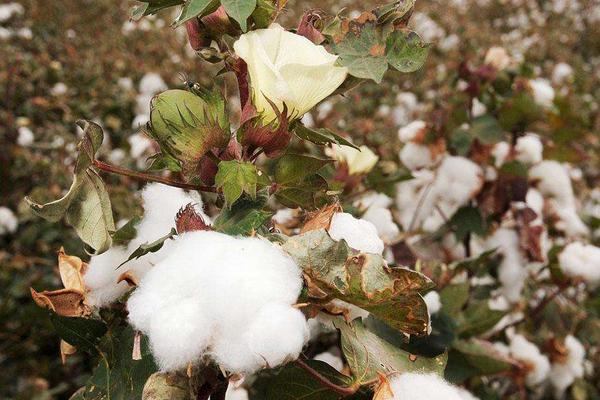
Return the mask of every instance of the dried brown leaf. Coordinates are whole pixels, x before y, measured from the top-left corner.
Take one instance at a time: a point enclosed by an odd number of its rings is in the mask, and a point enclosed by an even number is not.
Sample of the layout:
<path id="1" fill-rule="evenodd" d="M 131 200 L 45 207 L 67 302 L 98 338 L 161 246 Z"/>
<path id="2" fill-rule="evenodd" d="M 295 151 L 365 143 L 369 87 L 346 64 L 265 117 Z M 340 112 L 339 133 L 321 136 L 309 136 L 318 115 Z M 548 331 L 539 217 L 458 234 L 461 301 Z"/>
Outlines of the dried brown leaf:
<path id="1" fill-rule="evenodd" d="M 313 213 L 309 214 L 308 221 L 305 223 L 300 232 L 302 234 L 314 230 L 323 229 L 328 230 L 331 222 L 331 220 L 334 214 L 343 211 L 339 203 L 334 203 L 323 208 Z"/>

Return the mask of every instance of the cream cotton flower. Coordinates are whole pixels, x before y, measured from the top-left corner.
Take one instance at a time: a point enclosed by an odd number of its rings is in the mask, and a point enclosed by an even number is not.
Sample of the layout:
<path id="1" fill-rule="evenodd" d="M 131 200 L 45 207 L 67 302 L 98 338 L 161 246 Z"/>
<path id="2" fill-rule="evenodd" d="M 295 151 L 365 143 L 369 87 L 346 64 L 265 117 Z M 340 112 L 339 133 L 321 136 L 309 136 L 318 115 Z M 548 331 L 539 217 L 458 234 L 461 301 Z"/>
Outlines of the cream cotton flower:
<path id="1" fill-rule="evenodd" d="M 373 151 L 366 146 L 360 146 L 358 150 L 347 146 L 333 145 L 332 149 L 326 149 L 326 154 L 337 159 L 339 161 L 348 165 L 348 171 L 350 175 L 356 175 L 370 172 L 376 164 L 379 158 Z"/>
<path id="2" fill-rule="evenodd" d="M 242 35 L 234 44 L 235 53 L 247 63 L 254 105 L 265 122 L 271 122 L 277 117 L 267 99 L 271 100 L 281 112 L 285 103 L 292 118 L 299 118 L 336 89 L 346 78 L 347 68 L 334 65 L 338 57 L 327 52 L 323 46 L 316 45 L 304 37 L 287 31 L 277 24 L 272 24 L 269 28 L 256 30 Z"/>

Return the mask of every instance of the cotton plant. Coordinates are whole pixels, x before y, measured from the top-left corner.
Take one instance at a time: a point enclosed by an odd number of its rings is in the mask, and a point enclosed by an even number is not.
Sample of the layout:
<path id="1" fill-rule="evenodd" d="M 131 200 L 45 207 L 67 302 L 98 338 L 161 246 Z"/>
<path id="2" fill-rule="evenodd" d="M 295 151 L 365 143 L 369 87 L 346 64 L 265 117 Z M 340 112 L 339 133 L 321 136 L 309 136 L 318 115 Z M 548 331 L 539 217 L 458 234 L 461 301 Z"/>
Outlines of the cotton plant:
<path id="1" fill-rule="evenodd" d="M 362 82 L 380 83 L 388 70 L 412 73 L 424 64 L 428 49 L 417 33 L 405 28 L 415 3 L 393 3 L 347 17 L 342 14 L 332 17 L 310 9 L 303 15 L 296 29 L 286 28 L 276 21 L 283 7 L 279 2 L 253 1 L 210 3 L 192 0 L 182 5 L 173 25 L 184 27 L 190 46 L 204 62 L 217 64 L 222 70 L 209 87 L 186 81 L 183 88 L 167 88 L 160 75 L 148 72 L 140 81 L 134 125 L 146 124 L 128 140 L 139 169 L 149 164 L 149 171 L 133 170 L 117 164 L 123 157 L 109 153 L 105 162 L 102 144 L 110 139 L 99 122 L 79 120 L 81 135 L 70 187 L 60 199 L 43 204 L 28 196 L 26 200 L 34 214 L 52 221 L 64 220 L 80 238 L 90 260 L 58 253 L 62 289 L 30 291 L 35 303 L 49 310 L 61 339 L 61 358 L 66 361 L 74 352 L 89 352 L 101 361 L 89 381 L 73 398 L 230 398 L 283 397 L 273 393 L 308 377 L 309 385 L 297 385 L 293 396 L 302 397 L 315 387 L 329 395 L 371 398 L 384 386 L 384 377 L 412 372 L 442 376 L 446 360 L 443 355 L 416 357 L 400 346 L 389 344 L 367 320 L 379 321 L 405 337 L 426 336 L 431 329 L 430 313 L 423 295 L 433 288 L 433 281 L 412 265 L 397 263 L 383 251 L 400 237 L 391 209 L 392 199 L 376 193 L 369 179 L 381 160 L 376 150 L 355 141 L 344 132 L 314 127 L 302 116 Z M 102 180 L 106 173 L 146 182 L 140 194 L 144 214 L 128 221 L 115 222 L 109 193 Z M 338 357 L 313 354 L 310 343 L 323 340 L 311 333 L 312 321 L 343 342 Z M 180 4 L 142 2 L 132 10 L 132 19 L 151 18 L 159 10 Z M 375 195 L 365 209 L 355 209 L 351 199 L 370 191 Z M 237 96 L 227 98 L 222 94 L 233 79 Z M 358 348 L 365 353 L 362 359 L 349 358 Z M 384 348 L 387 360 L 372 364 Z M 120 80 L 124 90 L 132 91 L 133 83 Z M 156 151 L 145 163 L 144 155 Z"/>

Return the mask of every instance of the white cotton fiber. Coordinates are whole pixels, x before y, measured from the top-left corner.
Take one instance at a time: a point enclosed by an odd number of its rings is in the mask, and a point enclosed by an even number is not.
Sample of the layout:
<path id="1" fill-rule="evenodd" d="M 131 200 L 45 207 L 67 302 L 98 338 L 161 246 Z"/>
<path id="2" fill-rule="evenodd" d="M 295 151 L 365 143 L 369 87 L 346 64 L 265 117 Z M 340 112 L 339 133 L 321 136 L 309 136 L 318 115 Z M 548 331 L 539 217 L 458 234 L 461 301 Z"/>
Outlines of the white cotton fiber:
<path id="1" fill-rule="evenodd" d="M 234 373 L 251 373 L 267 366 L 273 367 L 297 357 L 308 339 L 309 329 L 303 314 L 292 306 L 300 293 L 302 281 L 300 268 L 278 247 L 265 240 L 254 238 L 238 238 L 211 231 L 196 231 L 182 234 L 167 257 L 156 264 L 145 276 L 127 303 L 130 323 L 149 336 L 153 352 L 161 369 L 167 371 L 183 368 L 205 356 L 210 357 L 227 371 Z M 185 333 L 172 333 L 180 327 L 185 327 Z"/>
<path id="2" fill-rule="evenodd" d="M 412 171 L 430 166 L 432 163 L 432 156 L 431 152 L 427 146 L 412 142 L 410 142 L 405 144 L 400 152 L 399 157 L 402 164 Z"/>
<path id="3" fill-rule="evenodd" d="M 584 373 L 585 349 L 581 342 L 572 335 L 568 335 L 565 339 L 565 346 L 567 351 L 567 355 L 563 362 L 558 361 L 553 363 L 549 377 L 557 398 L 560 398 L 564 392 L 575 380 L 577 378 L 583 377 Z"/>
<path id="4" fill-rule="evenodd" d="M 427 306 L 430 315 L 432 315 L 438 313 L 442 306 L 439 293 L 435 291 L 429 291 L 423 298 Z"/>
<path id="5" fill-rule="evenodd" d="M 390 210 L 386 208 L 370 207 L 363 215 L 361 219 L 372 223 L 376 228 L 379 237 L 387 243 L 391 243 L 398 238 L 400 231 L 398 227 L 394 222 L 392 214 Z"/>
<path id="6" fill-rule="evenodd" d="M 331 237 L 337 241 L 344 239 L 350 247 L 356 250 L 367 253 L 382 254 L 384 249 L 384 244 L 378 235 L 377 228 L 370 222 L 365 220 L 354 218 L 351 214 L 345 213 L 336 213 L 332 218 L 328 232 Z"/>
<path id="7" fill-rule="evenodd" d="M 542 161 L 543 145 L 540 139 L 536 134 L 529 133 L 524 136 L 518 138 L 515 146 L 516 158 L 519 161 L 526 164 L 534 164 L 538 163 Z"/>
<path id="8" fill-rule="evenodd" d="M 147 95 L 153 95 L 168 89 L 167 86 L 161 76 L 158 73 L 150 72 L 144 75 L 140 81 L 139 85 L 139 89 L 140 93 Z"/>
<path id="9" fill-rule="evenodd" d="M 547 108 L 552 107 L 555 95 L 555 92 L 548 80 L 540 78 L 529 80 L 529 86 L 530 86 L 535 103 L 542 107 Z"/>
<path id="10" fill-rule="evenodd" d="M 202 210 L 202 204 L 200 196 L 187 193 L 181 189 L 159 184 L 148 184 L 141 193 L 144 210 L 144 215 L 136 228 L 137 235 L 126 247 L 120 246 L 110 248 L 107 252 L 91 257 L 84 279 L 88 291 L 87 302 L 93 306 L 102 307 L 116 300 L 127 291 L 128 286 L 125 282 L 117 283 L 118 277 L 126 271 L 131 271 L 139 280 L 148 269 L 166 257 L 173 245 L 175 240 L 166 240 L 158 252 L 147 254 L 138 259 L 132 260 L 117 269 L 140 245 L 157 240 L 167 234 L 175 225 L 175 216 L 180 209 L 190 203 L 195 204 L 197 212 L 202 216 L 206 223 L 210 223 L 210 219 Z"/>
<path id="11" fill-rule="evenodd" d="M 567 245 L 559 255 L 558 258 L 561 269 L 568 276 L 582 278 L 592 288 L 596 288 L 600 283 L 600 248 L 592 245 L 583 244 L 579 242 L 574 242 Z"/>
<path id="12" fill-rule="evenodd" d="M 503 165 L 510 153 L 511 147 L 508 142 L 502 141 L 495 144 L 493 148 L 491 153 L 494 159 L 494 163 L 497 168 Z"/>
<path id="13" fill-rule="evenodd" d="M 9 233 L 14 233 L 18 226 L 18 220 L 12 210 L 6 207 L 0 206 L 0 236 Z"/>
<path id="14" fill-rule="evenodd" d="M 435 374 L 403 373 L 394 376 L 390 380 L 390 388 L 394 397 L 388 400 L 461 400 L 462 397 L 458 389 Z"/>
<path id="15" fill-rule="evenodd" d="M 529 341 L 523 336 L 519 334 L 514 334 L 510 339 L 509 349 L 513 357 L 524 362 L 527 368 L 526 381 L 527 386 L 534 387 L 546 380 L 550 371 L 550 364 L 549 359 L 545 355 L 541 354 L 537 346 Z"/>
<path id="16" fill-rule="evenodd" d="M 393 200 L 388 196 L 384 194 L 375 192 L 370 192 L 355 200 L 353 203 L 354 206 L 363 210 L 373 207 L 380 208 L 388 208 L 393 204 Z"/>
<path id="17" fill-rule="evenodd" d="M 423 120 L 418 120 L 412 122 L 405 126 L 399 129 L 398 134 L 399 139 L 404 143 L 407 143 L 416 139 L 419 134 L 426 128 L 426 124 Z"/>
<path id="18" fill-rule="evenodd" d="M 497 248 L 500 255 L 502 255 L 502 259 L 498 271 L 498 278 L 502 286 L 502 294 L 511 302 L 518 302 L 527 276 L 526 261 L 520 250 L 519 236 L 515 230 L 504 228 L 498 228 L 488 239 L 485 246 L 489 249 Z"/>

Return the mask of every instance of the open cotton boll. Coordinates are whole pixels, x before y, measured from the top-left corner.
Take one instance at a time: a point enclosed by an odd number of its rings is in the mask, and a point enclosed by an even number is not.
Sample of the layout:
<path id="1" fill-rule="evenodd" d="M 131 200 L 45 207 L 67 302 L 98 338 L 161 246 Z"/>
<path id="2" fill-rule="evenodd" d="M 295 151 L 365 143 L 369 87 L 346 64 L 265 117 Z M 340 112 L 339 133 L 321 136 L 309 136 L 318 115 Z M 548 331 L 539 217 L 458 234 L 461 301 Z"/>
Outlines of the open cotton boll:
<path id="1" fill-rule="evenodd" d="M 27 127 L 23 126 L 18 129 L 18 131 L 17 144 L 23 147 L 28 147 L 32 145 L 34 141 L 34 135 L 31 129 Z"/>
<path id="2" fill-rule="evenodd" d="M 370 207 L 363 215 L 361 219 L 372 223 L 376 228 L 378 236 L 386 243 L 391 243 L 399 236 L 400 232 L 399 228 L 394 222 L 392 214 L 390 210 L 386 208 Z"/>
<path id="3" fill-rule="evenodd" d="M 142 244 L 154 241 L 167 234 L 175 225 L 175 218 L 178 210 L 190 203 L 196 204 L 196 211 L 202 216 L 206 223 L 210 223 L 209 217 L 203 213 L 201 198 L 185 192 L 181 189 L 156 183 L 148 185 L 142 190 L 141 194 L 144 211 L 143 217 L 136 227 L 136 237 L 126 246 L 113 247 L 106 252 L 92 257 L 84 277 L 85 284 L 89 291 L 87 300 L 90 305 L 100 307 L 104 306 L 116 300 L 127 291 L 128 286 L 125 282 L 117 283 L 118 277 L 126 271 L 132 271 L 139 280 L 149 268 L 166 257 L 175 241 L 167 240 L 158 252 L 146 254 L 140 258 L 128 262 L 121 267 L 116 269 L 123 262 Z"/>
<path id="4" fill-rule="evenodd" d="M 537 187 L 543 195 L 554 198 L 562 205 L 566 206 L 574 204 L 574 196 L 571 181 L 567 170 L 559 162 L 551 160 L 545 160 L 530 169 L 528 174 L 531 181 L 537 182 Z"/>
<path id="5" fill-rule="evenodd" d="M 9 233 L 14 233 L 18 226 L 18 220 L 12 210 L 6 207 L 0 206 L 0 236 Z"/>
<path id="6" fill-rule="evenodd" d="M 399 156 L 400 160 L 404 166 L 411 170 L 421 169 L 430 166 L 432 163 L 432 156 L 431 152 L 428 147 L 414 142 L 410 142 L 405 144 L 400 152 Z"/>
<path id="7" fill-rule="evenodd" d="M 419 134 L 426 128 L 426 124 L 423 120 L 418 120 L 412 122 L 405 126 L 399 129 L 398 134 L 399 139 L 404 143 L 407 143 L 416 139 Z"/>
<path id="8" fill-rule="evenodd" d="M 436 291 L 429 291 L 423 298 L 427 306 L 430 315 L 432 315 L 438 313 L 442 306 L 439 293 Z"/>
<path id="9" fill-rule="evenodd" d="M 502 286 L 502 294 L 511 302 L 518 302 L 527 276 L 526 261 L 521 253 L 518 233 L 512 229 L 502 228 L 498 228 L 486 242 L 486 248 L 491 249 L 497 248 L 499 253 L 503 257 L 498 270 L 498 278 Z"/>
<path id="10" fill-rule="evenodd" d="M 435 177 L 434 172 L 427 170 L 420 170 L 413 172 L 413 179 L 401 182 L 397 185 L 396 194 L 396 207 L 398 211 L 398 218 L 400 223 L 405 231 L 419 226 L 422 220 L 417 213 L 417 211 L 421 198 L 427 194 L 427 187 L 432 184 Z M 414 226 L 412 226 L 414 220 Z"/>
<path id="11" fill-rule="evenodd" d="M 308 325 L 302 313 L 293 307 L 302 287 L 301 269 L 280 248 L 263 239 L 233 237 L 221 233 L 206 231 L 182 233 L 167 257 L 150 269 L 128 301 L 129 320 L 134 327 L 148 335 L 153 353 L 161 369 L 167 371 L 183 368 L 203 357 L 210 357 L 223 368 L 232 373 L 252 373 L 266 366 L 274 367 L 288 360 L 297 358 L 309 335 Z M 167 331 L 184 326 L 188 330 L 169 336 Z"/>
<path id="12" fill-rule="evenodd" d="M 474 118 L 476 118 L 483 115 L 487 112 L 487 108 L 478 98 L 474 98 L 471 110 L 471 113 Z"/>
<path id="13" fill-rule="evenodd" d="M 530 208 L 537 214 L 538 218 L 541 218 L 543 214 L 544 204 L 544 199 L 541 193 L 537 189 L 533 188 L 529 188 L 527 192 L 525 201 L 528 207 Z"/>
<path id="14" fill-rule="evenodd" d="M 583 244 L 579 242 L 574 242 L 567 245 L 559 255 L 558 258 L 561 269 L 567 276 L 576 277 L 581 277 L 592 288 L 596 288 L 600 283 L 600 247 Z"/>
<path id="15" fill-rule="evenodd" d="M 568 335 L 565 339 L 565 346 L 567 350 L 567 355 L 563 362 L 554 362 L 552 365 L 549 377 L 557 398 L 561 397 L 566 389 L 574 382 L 576 378 L 581 378 L 584 374 L 585 349 L 581 342 L 572 335 Z"/>
<path id="16" fill-rule="evenodd" d="M 518 138 L 515 147 L 516 155 L 516 159 L 521 162 L 527 164 L 534 164 L 538 163 L 542 161 L 543 145 L 541 141 L 538 136 L 534 134 L 529 133 L 524 136 Z"/>
<path id="17" fill-rule="evenodd" d="M 354 206 L 360 209 L 366 210 L 372 207 L 377 208 L 388 208 L 393 204 L 393 200 L 388 196 L 384 194 L 375 192 L 370 192 L 362 196 L 353 202 Z"/>
<path id="18" fill-rule="evenodd" d="M 344 239 L 350 247 L 356 250 L 367 253 L 382 254 L 384 249 L 384 242 L 379 238 L 376 226 L 372 223 L 366 220 L 358 219 L 347 213 L 336 213 L 332 218 L 328 232 L 332 239 L 338 241 Z"/>
<path id="19" fill-rule="evenodd" d="M 526 383 L 530 388 L 538 385 L 545 381 L 550 371 L 550 363 L 547 357 L 541 353 L 536 345 L 530 342 L 523 336 L 519 334 L 514 334 L 510 339 L 509 349 L 513 357 L 524 362 L 527 370 L 526 377 Z"/>
<path id="20" fill-rule="evenodd" d="M 496 167 L 498 168 L 503 165 L 507 158 L 510 153 L 511 147 L 509 143 L 503 141 L 494 145 L 491 153 L 494 158 L 494 162 Z"/>
<path id="21" fill-rule="evenodd" d="M 555 92 L 548 80 L 540 78 L 529 80 L 529 86 L 530 86 L 535 103 L 542 107 L 547 108 L 552 107 L 555 95 Z"/>
<path id="22" fill-rule="evenodd" d="M 452 385 L 435 374 L 403 373 L 402 374 L 394 376 L 389 381 L 390 387 L 393 397 L 385 399 L 388 400 L 461 400 L 462 398 L 458 388 Z"/>
<path id="23" fill-rule="evenodd" d="M 552 75 L 552 79 L 553 83 L 560 85 L 572 77 L 573 73 L 573 68 L 568 64 L 562 62 L 557 64 L 556 64 L 553 70 Z"/>
<path id="24" fill-rule="evenodd" d="M 161 76 L 158 73 L 150 72 L 144 75 L 140 81 L 139 85 L 139 89 L 140 93 L 147 95 L 154 95 L 162 91 L 167 90 L 167 86 Z"/>

